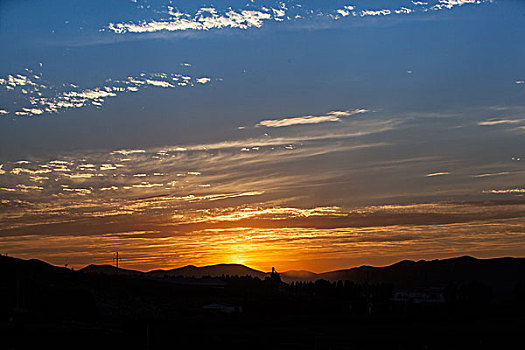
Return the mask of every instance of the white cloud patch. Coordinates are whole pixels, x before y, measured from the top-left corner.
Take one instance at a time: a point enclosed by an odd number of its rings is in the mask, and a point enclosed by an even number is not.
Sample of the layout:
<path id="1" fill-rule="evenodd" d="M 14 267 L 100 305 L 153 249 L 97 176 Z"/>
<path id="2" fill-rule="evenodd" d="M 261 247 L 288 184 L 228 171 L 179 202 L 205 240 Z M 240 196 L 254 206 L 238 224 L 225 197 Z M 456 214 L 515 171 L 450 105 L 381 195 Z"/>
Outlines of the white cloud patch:
<path id="1" fill-rule="evenodd" d="M 274 127 L 283 127 L 295 125 L 299 125 L 316 124 L 330 122 L 336 122 L 340 121 L 342 117 L 346 117 L 358 114 L 369 112 L 369 110 L 365 109 L 354 109 L 356 110 L 335 111 L 331 111 L 323 115 L 310 115 L 271 120 L 264 120 L 257 124 L 257 126 Z"/>
<path id="2" fill-rule="evenodd" d="M 164 31 L 170 32 L 191 31 L 205 31 L 232 28 L 245 30 L 251 28 L 260 28 L 266 23 L 276 23 L 288 21 L 302 21 L 315 20 L 317 23 L 319 18 L 325 18 L 335 20 L 373 16 L 408 15 L 448 9 L 465 5 L 478 5 L 491 0 L 442 0 L 402 2 L 402 6 L 396 5 L 386 8 L 371 9 L 366 7 L 367 3 L 359 4 L 350 4 L 335 7 L 331 4 L 327 4 L 323 9 L 313 8 L 303 4 L 295 3 L 287 3 L 276 0 L 271 5 L 267 3 L 264 7 L 253 1 L 247 2 L 243 8 L 234 9 L 230 7 L 226 9 L 220 9 L 213 7 L 203 7 L 192 10 L 182 11 L 170 6 L 158 11 L 154 14 L 155 19 L 148 18 L 144 20 L 114 23 L 109 23 L 107 27 L 102 29 L 118 34 L 135 33 L 152 33 Z"/>
<path id="3" fill-rule="evenodd" d="M 362 17 L 367 16 L 386 16 L 391 14 L 392 12 L 393 11 L 386 9 L 382 9 L 384 10 L 364 10 L 360 12 L 360 16 Z"/>
<path id="4" fill-rule="evenodd" d="M 210 78 L 204 77 L 202 78 L 200 78 L 196 79 L 196 82 L 202 84 L 206 84 L 210 82 L 211 80 Z"/>
<path id="5" fill-rule="evenodd" d="M 346 5 L 341 9 L 337 9 L 336 11 L 340 16 L 345 17 L 352 15 L 356 15 L 355 14 L 353 11 L 355 8 L 355 6 L 350 5 Z"/>
<path id="6" fill-rule="evenodd" d="M 0 191 L 11 192 L 16 192 L 17 190 L 12 188 L 0 187 Z"/>
<path id="7" fill-rule="evenodd" d="M 111 152 L 110 154 L 115 155 L 113 154 L 118 154 L 126 156 L 128 155 L 140 153 L 144 153 L 147 151 L 140 149 L 134 150 L 130 150 L 122 149 L 124 150 L 119 150 Z"/>
<path id="8" fill-rule="evenodd" d="M 489 120 L 478 122 L 478 125 L 483 126 L 492 126 L 510 124 L 517 124 L 525 122 L 525 120 L 523 119 L 489 119 Z"/>
<path id="9" fill-rule="evenodd" d="M 40 186 L 29 185 L 19 184 L 16 186 L 21 192 L 36 191 L 42 191 L 44 188 Z"/>
<path id="10" fill-rule="evenodd" d="M 509 174 L 509 172 L 498 172 L 496 173 L 486 173 L 475 175 L 473 175 L 473 177 L 478 178 L 483 178 L 487 177 L 500 176 Z"/>
<path id="11" fill-rule="evenodd" d="M 497 194 L 517 194 L 522 195 L 520 194 L 525 194 L 525 189 L 523 188 L 514 188 L 512 189 L 496 189 L 485 191 L 486 193 Z"/>
<path id="12" fill-rule="evenodd" d="M 448 172 L 433 172 L 435 173 L 431 173 L 424 175 L 427 177 L 432 177 L 448 175 L 451 173 Z"/>
<path id="13" fill-rule="evenodd" d="M 72 188 L 64 186 L 62 189 L 63 191 L 72 193 L 77 195 L 84 196 L 92 193 L 92 190 L 88 188 Z"/>
<path id="14" fill-rule="evenodd" d="M 34 82 L 33 79 L 39 79 L 39 76 L 34 75 L 33 77 L 20 74 L 13 75 L 9 74 L 6 78 L 0 78 L 0 85 L 9 86 L 13 88 L 19 87 L 22 86 L 26 87 L 31 86 L 37 87 L 38 83 Z"/>
<path id="15" fill-rule="evenodd" d="M 139 23 L 110 23 L 107 28 L 113 32 L 118 34 L 131 33 L 148 33 L 162 31 L 181 31 L 192 30 L 205 31 L 213 29 L 230 28 L 247 29 L 251 27 L 255 27 L 260 28 L 265 20 L 280 19 L 284 16 L 283 10 L 275 9 L 263 11 L 246 10 L 238 11 L 230 10 L 223 14 L 218 14 L 217 10 L 213 8 L 201 8 L 194 16 L 176 11 L 171 7 L 168 12 L 171 16 L 170 20 L 158 21 L 146 21 Z"/>
<path id="16" fill-rule="evenodd" d="M 165 81 L 154 80 L 150 79 L 146 79 L 145 82 L 150 85 L 153 86 L 167 88 L 174 87 L 174 85 L 169 82 Z"/>
<path id="17" fill-rule="evenodd" d="M 117 95 L 111 91 L 111 88 L 106 87 L 102 89 L 98 88 L 92 90 L 88 89 L 82 91 L 76 92 L 78 91 L 67 92 L 63 94 L 64 97 L 69 98 L 83 100 L 95 100 L 102 99 L 108 97 L 113 97 Z"/>
<path id="18" fill-rule="evenodd" d="M 89 106 L 102 107 L 106 100 L 127 92 L 135 92 L 148 87 L 169 88 L 194 86 L 198 84 L 207 84 L 212 80 L 208 77 L 202 77 L 195 79 L 189 76 L 175 73 L 142 73 L 137 76 L 130 76 L 122 80 L 107 79 L 106 83 L 102 86 L 93 88 L 82 89 L 74 83 L 62 84 L 60 89 L 51 84 L 44 83 L 41 75 L 28 76 L 19 74 L 15 75 L 10 74 L 5 78 L 0 77 L 0 86 L 4 86 L 9 93 L 17 95 L 24 100 L 27 106 L 21 108 L 13 104 L 14 114 L 18 116 L 37 116 L 45 114 L 57 113 L 64 110 L 82 108 Z M 0 109 L 0 115 L 6 115 L 10 113 L 8 109 Z"/>
<path id="19" fill-rule="evenodd" d="M 404 7 L 399 8 L 401 9 L 397 9 L 393 11 L 397 14 L 409 14 L 415 11 L 412 9 L 411 9 Z"/>
<path id="20" fill-rule="evenodd" d="M 487 0 L 439 0 L 439 3 L 436 4 L 431 7 L 431 9 L 436 10 L 440 10 L 445 8 L 447 9 L 451 9 L 456 6 L 462 6 L 468 4 L 480 4 Z"/>

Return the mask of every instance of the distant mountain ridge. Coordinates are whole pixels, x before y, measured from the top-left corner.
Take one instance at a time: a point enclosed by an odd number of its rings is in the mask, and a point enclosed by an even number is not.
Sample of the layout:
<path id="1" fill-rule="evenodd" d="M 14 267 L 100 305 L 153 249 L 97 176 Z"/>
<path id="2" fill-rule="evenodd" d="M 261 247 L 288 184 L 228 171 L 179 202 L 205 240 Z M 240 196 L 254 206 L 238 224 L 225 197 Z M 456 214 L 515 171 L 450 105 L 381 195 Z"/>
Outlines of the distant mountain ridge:
<path id="1" fill-rule="evenodd" d="M 308 282 L 323 279 L 333 282 L 339 280 L 370 284 L 381 283 L 393 284 L 398 288 L 418 288 L 428 286 L 445 286 L 451 283 L 463 283 L 467 281 L 477 281 L 498 289 L 511 289 L 517 280 L 525 280 L 525 258 L 505 258 L 479 259 L 467 256 L 447 259 L 425 260 L 416 261 L 404 260 L 391 265 L 382 267 L 364 266 L 321 273 L 317 273 L 301 270 L 297 271 L 293 270 L 281 273 L 282 280 L 287 283 L 296 282 Z M 270 274 L 238 264 L 219 264 L 208 266 L 199 267 L 191 265 L 168 270 L 155 270 L 148 272 L 143 272 L 131 270 L 122 270 L 122 274 L 129 275 L 140 275 L 158 278 L 169 278 L 182 277 L 187 278 L 218 277 L 225 275 L 249 276 L 263 279 Z M 91 273 L 115 273 L 115 268 L 108 265 L 104 266 L 91 265 L 80 271 Z"/>
<path id="2" fill-rule="evenodd" d="M 471 282 L 479 282 L 491 287 L 496 291 L 502 291 L 509 292 L 515 287 L 517 282 L 525 282 L 525 258 L 507 258 L 479 259 L 467 256 L 453 258 L 427 261 L 423 260 L 417 261 L 404 260 L 389 266 L 381 267 L 362 266 L 355 268 L 318 274 L 318 278 L 331 281 L 346 280 L 358 283 L 386 283 L 391 284 L 398 288 L 422 288 L 430 286 L 443 287 L 449 284 L 459 284 Z"/>
<path id="3" fill-rule="evenodd" d="M 115 275 L 115 274 L 127 276 L 135 276 L 157 278 L 192 278 L 215 277 L 219 277 L 223 275 L 238 276 L 247 276 L 256 277 L 263 279 L 270 274 L 256 270 L 240 264 L 221 264 L 199 267 L 192 265 L 188 265 L 183 267 L 166 270 L 162 269 L 153 270 L 148 272 L 144 272 L 136 270 L 117 268 L 111 265 L 99 265 L 91 264 L 79 270 L 81 273 Z"/>
<path id="4" fill-rule="evenodd" d="M 227 275 L 248 276 L 262 278 L 266 277 L 268 273 L 256 270 L 240 264 L 219 264 L 201 267 L 190 265 L 178 268 L 167 270 L 160 269 L 147 272 L 146 274 L 153 277 L 188 277 L 199 278 L 207 276 L 216 277 Z"/>
<path id="5" fill-rule="evenodd" d="M 480 282 L 495 289 L 509 291 L 519 282 L 525 282 L 525 258 L 505 258 L 481 259 L 466 256 L 453 258 L 427 261 L 423 260 L 417 261 L 404 260 L 388 266 L 380 267 L 364 266 L 321 273 L 315 273 L 307 271 L 288 271 L 281 273 L 282 281 L 289 283 L 295 281 L 308 282 L 323 279 L 333 282 L 338 280 L 369 284 L 384 283 L 392 284 L 397 288 L 421 288 L 431 286 L 445 286 L 451 283 L 459 284 L 474 281 Z M 131 276 L 159 279 L 170 278 L 187 278 L 218 277 L 225 275 L 249 276 L 263 279 L 270 274 L 238 264 L 219 264 L 208 266 L 199 267 L 191 265 L 168 270 L 155 270 L 147 272 L 117 268 L 110 265 L 89 265 L 79 271 L 80 273 Z M 55 271 L 63 274 L 72 272 L 66 268 L 53 266 L 35 259 L 23 260 L 14 258 L 0 257 L 0 270 L 14 264 L 20 265 L 27 269 L 38 271 L 43 270 Z"/>

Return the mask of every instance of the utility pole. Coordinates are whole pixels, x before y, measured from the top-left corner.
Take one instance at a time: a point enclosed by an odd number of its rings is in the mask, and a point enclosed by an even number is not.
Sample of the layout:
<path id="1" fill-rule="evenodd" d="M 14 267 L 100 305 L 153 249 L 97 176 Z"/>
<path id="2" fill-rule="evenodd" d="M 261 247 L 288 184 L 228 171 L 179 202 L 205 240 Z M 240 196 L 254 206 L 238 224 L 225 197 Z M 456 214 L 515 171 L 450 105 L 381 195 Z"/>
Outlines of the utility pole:
<path id="1" fill-rule="evenodd" d="M 119 260 L 120 260 L 119 256 L 119 252 L 117 251 L 115 255 L 115 258 L 114 259 L 116 263 L 116 268 L 118 274 L 119 266 Z"/>

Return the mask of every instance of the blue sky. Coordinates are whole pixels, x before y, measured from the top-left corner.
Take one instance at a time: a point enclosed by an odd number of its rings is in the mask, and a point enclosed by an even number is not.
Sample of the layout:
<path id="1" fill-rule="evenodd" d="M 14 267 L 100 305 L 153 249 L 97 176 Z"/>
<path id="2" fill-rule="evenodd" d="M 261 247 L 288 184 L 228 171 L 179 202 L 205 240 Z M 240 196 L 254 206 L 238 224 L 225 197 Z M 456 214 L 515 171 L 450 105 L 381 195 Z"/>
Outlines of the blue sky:
<path id="1" fill-rule="evenodd" d="M 427 230 L 448 233 L 447 225 L 469 223 L 481 216 L 486 223 L 471 225 L 482 233 L 500 224 L 499 233 L 515 232 L 524 192 L 525 165 L 525 47 L 524 4 L 520 1 L 434 0 L 416 1 L 138 1 L 2 1 L 0 5 L 0 40 L 5 49 L 0 52 L 0 186 L 3 245 L 13 254 L 42 257 L 61 264 L 66 258 L 77 264 L 108 259 L 116 244 L 107 235 L 126 237 L 147 233 L 153 247 L 169 239 L 172 249 L 157 248 L 154 255 L 131 238 L 126 243 L 132 266 L 180 265 L 193 259 L 205 263 L 237 261 L 265 268 L 260 245 L 243 244 L 244 255 L 231 255 L 240 234 L 268 238 L 267 226 L 280 227 L 286 243 L 281 254 L 272 258 L 286 266 L 321 270 L 363 263 L 386 263 L 405 257 L 439 257 L 468 253 L 479 256 L 523 255 L 522 236 L 493 238 L 489 233 L 462 240 L 453 234 L 435 237 L 434 248 L 416 234 L 407 241 L 398 239 L 421 223 L 419 216 L 442 218 Z M 376 233 L 393 224 L 382 219 L 388 209 L 394 223 L 408 225 L 378 246 L 359 250 L 355 241 L 338 241 L 330 251 L 316 252 L 305 237 L 326 226 L 355 235 L 354 211 L 364 212 L 369 220 L 358 225 Z M 71 237 L 58 251 L 45 247 L 41 237 Z M 223 222 L 237 231 L 217 234 L 229 238 L 209 244 L 207 233 L 225 230 Z M 213 217 L 202 227 L 184 219 L 200 215 Z M 183 257 L 169 254 L 199 243 L 201 248 Z M 84 239 L 94 235 L 102 248 L 93 252 Z M 286 250 L 296 244 L 309 253 L 299 257 Z M 100 234 L 81 228 L 91 218 Z M 449 217 L 449 205 L 469 215 Z M 182 244 L 188 232 L 196 233 L 196 242 Z M 144 204 L 144 198 L 165 198 L 160 202 Z M 496 205 L 498 215 L 484 217 Z M 145 217 L 155 224 L 141 227 Z M 326 242 L 336 242 L 329 234 Z"/>

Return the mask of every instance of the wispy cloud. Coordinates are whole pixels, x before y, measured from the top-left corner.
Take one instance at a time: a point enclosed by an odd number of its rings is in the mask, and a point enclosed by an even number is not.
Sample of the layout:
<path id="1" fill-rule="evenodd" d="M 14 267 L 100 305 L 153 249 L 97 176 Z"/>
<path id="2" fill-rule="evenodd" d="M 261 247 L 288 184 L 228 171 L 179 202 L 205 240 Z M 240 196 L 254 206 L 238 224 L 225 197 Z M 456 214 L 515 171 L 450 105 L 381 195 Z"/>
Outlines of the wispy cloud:
<path id="1" fill-rule="evenodd" d="M 431 173 L 424 175 L 427 177 L 431 177 L 442 176 L 450 174 L 449 172 L 433 172 L 435 173 Z"/>
<path id="2" fill-rule="evenodd" d="M 473 175 L 473 177 L 478 178 L 491 177 L 496 176 L 500 176 L 509 174 L 509 172 L 498 172 L 496 173 L 486 173 L 475 175 Z"/>
<path id="3" fill-rule="evenodd" d="M 354 109 L 356 110 L 335 111 L 331 111 L 323 115 L 310 115 L 271 120 L 264 120 L 258 123 L 257 126 L 262 126 L 275 128 L 278 127 L 284 127 L 296 125 L 316 124 L 330 122 L 336 122 L 340 121 L 342 117 L 347 117 L 358 114 L 365 113 L 370 111 L 366 109 Z"/>
<path id="4" fill-rule="evenodd" d="M 514 188 L 512 189 L 496 189 L 484 191 L 487 193 L 496 194 L 525 194 L 525 189 L 523 188 Z"/>
<path id="5" fill-rule="evenodd" d="M 434 203 L 361 208 L 351 211 L 338 207 L 312 207 L 308 208 L 271 206 L 249 207 L 229 207 L 214 211 L 200 210 L 180 211 L 171 216 L 145 214 L 130 216 L 100 217 L 87 221 L 79 219 L 57 220 L 41 225 L 3 230 L 0 239 L 3 249 L 14 255 L 46 258 L 54 262 L 81 265 L 94 262 L 105 263 L 110 261 L 113 251 L 118 250 L 127 257 L 126 267 L 148 268 L 178 266 L 192 263 L 207 264 L 222 262 L 237 262 L 255 266 L 281 266 L 284 270 L 294 263 L 305 264 L 315 254 L 317 270 L 321 259 L 341 261 L 350 257 L 358 264 L 378 255 L 398 260 L 409 252 L 420 258 L 437 254 L 479 253 L 497 250 L 511 255 L 522 247 L 525 242 L 523 214 L 523 203 L 505 204 L 489 203 Z M 200 215 L 212 220 L 205 222 L 199 219 Z M 500 232 L 510 232 L 504 236 Z"/>
<path id="6" fill-rule="evenodd" d="M 489 119 L 489 120 L 478 122 L 478 125 L 483 126 L 492 126 L 510 124 L 517 124 L 525 122 L 525 119 Z"/>

